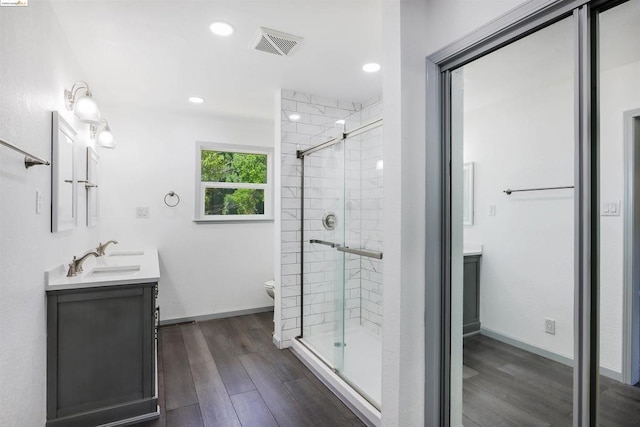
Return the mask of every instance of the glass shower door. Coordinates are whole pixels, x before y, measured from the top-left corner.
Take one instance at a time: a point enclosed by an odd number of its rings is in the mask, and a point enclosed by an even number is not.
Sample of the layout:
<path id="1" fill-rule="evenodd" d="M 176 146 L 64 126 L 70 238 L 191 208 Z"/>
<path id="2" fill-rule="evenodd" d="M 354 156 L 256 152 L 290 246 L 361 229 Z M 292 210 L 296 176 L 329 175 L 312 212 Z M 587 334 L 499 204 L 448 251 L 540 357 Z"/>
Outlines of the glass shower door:
<path id="1" fill-rule="evenodd" d="M 381 346 L 383 286 L 382 279 L 382 126 L 379 120 L 341 134 L 337 139 L 321 139 L 303 154 L 303 222 L 302 239 L 303 247 L 302 342 L 334 369 L 339 376 L 368 401 L 379 408 L 381 395 Z"/>
<path id="2" fill-rule="evenodd" d="M 337 371 L 342 371 L 344 363 L 344 330 L 345 274 L 343 253 L 336 249 L 344 245 L 345 221 L 344 180 L 344 139 L 332 145 L 309 154 L 305 157 L 303 172 L 304 181 L 303 212 L 303 305 L 302 325 L 304 341 L 322 358 Z"/>
<path id="3" fill-rule="evenodd" d="M 382 361 L 381 340 L 383 317 L 383 271 L 382 208 L 383 198 L 382 127 L 378 126 L 356 134 L 352 133 L 345 141 L 345 246 L 339 249 L 344 252 L 345 279 L 345 331 L 344 366 L 341 375 L 364 397 L 375 406 L 379 407 L 381 396 L 381 381 Z"/>

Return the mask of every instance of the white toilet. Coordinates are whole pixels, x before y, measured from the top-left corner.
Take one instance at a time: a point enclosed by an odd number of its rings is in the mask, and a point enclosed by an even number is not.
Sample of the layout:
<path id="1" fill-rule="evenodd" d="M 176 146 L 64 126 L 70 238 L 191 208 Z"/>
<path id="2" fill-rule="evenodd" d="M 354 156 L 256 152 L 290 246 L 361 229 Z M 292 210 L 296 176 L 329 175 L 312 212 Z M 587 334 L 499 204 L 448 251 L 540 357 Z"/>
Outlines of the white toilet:
<path id="1" fill-rule="evenodd" d="M 265 290 L 270 297 L 273 298 L 274 298 L 275 286 L 275 281 L 273 280 L 272 280 L 265 282 L 264 285 Z"/>

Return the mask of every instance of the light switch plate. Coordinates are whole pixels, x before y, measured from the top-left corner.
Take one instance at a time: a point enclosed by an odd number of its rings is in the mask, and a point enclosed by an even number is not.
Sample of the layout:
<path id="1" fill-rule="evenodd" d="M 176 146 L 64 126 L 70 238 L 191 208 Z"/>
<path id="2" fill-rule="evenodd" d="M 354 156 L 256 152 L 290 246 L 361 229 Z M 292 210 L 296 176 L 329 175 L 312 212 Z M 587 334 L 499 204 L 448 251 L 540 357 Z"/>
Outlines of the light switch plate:
<path id="1" fill-rule="evenodd" d="M 605 201 L 601 203 L 601 209 L 600 216 L 621 216 L 621 201 Z"/>
<path id="2" fill-rule="evenodd" d="M 42 193 L 38 190 L 36 190 L 36 214 L 41 214 L 42 210 L 42 206 L 43 198 Z"/>
<path id="3" fill-rule="evenodd" d="M 137 207 L 136 210 L 136 218 L 149 218 L 149 207 Z"/>

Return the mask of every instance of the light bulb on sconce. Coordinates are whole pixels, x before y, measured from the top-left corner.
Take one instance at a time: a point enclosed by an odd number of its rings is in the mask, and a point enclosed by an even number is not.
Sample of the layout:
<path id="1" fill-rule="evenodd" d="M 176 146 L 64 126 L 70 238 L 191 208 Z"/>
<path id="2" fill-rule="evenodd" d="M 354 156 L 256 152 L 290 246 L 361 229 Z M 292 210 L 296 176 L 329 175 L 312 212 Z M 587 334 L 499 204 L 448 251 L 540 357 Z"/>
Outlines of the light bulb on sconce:
<path id="1" fill-rule="evenodd" d="M 111 132 L 110 127 L 106 119 L 102 119 L 99 125 L 90 125 L 91 136 L 96 142 L 97 146 L 104 148 L 114 149 L 115 147 L 114 138 Z"/>
<path id="2" fill-rule="evenodd" d="M 93 125 L 98 125 L 101 121 L 101 115 L 98 106 L 94 99 L 87 83 L 79 80 L 78 82 L 74 83 L 70 91 L 65 89 L 64 94 L 65 103 L 67 110 L 75 112 L 73 113 L 81 122 Z M 79 91 L 84 91 L 84 94 L 80 95 Z"/>

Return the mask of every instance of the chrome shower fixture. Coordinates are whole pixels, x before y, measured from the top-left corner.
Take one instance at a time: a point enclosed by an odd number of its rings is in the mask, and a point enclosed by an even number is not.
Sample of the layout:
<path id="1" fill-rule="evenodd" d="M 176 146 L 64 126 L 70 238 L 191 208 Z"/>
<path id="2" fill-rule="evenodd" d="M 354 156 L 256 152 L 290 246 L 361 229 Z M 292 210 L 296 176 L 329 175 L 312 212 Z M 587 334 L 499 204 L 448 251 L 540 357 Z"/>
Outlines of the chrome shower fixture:
<path id="1" fill-rule="evenodd" d="M 324 214 L 322 218 L 322 223 L 325 229 L 329 230 L 333 230 L 336 228 L 337 224 L 337 218 L 334 212 L 330 211 Z"/>

